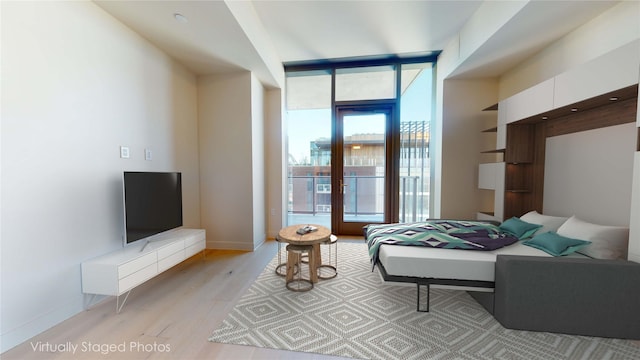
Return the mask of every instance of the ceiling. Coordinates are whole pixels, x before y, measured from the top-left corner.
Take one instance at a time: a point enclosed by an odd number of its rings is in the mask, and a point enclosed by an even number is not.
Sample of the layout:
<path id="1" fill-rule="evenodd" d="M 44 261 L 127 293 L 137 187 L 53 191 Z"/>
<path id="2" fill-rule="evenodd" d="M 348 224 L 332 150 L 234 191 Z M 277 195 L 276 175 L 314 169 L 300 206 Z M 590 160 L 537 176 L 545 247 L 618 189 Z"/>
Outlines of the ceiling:
<path id="1" fill-rule="evenodd" d="M 256 0 L 252 2 L 257 20 L 250 25 L 269 43 L 281 63 L 387 55 L 418 55 L 441 50 L 455 37 L 477 9 L 482 5 L 482 1 L 402 1 L 333 1 L 305 0 L 291 1 Z M 248 30 L 246 25 L 237 20 L 231 5 L 223 1 L 119 1 L 95 0 L 97 5 L 164 51 L 198 75 L 218 74 L 246 70 L 253 71 L 266 86 L 278 86 Z M 499 75 L 613 5 L 615 1 L 568 0 L 564 1 L 532 1 L 455 71 L 457 76 L 476 77 L 491 77 Z M 173 17 L 176 12 L 182 14 L 189 21 L 181 23 Z"/>
<path id="2" fill-rule="evenodd" d="M 333 59 L 392 54 L 408 54 L 428 52 L 442 49 L 467 21 L 482 3 L 480 1 L 268 1 L 254 1 L 254 6 L 265 28 L 270 35 L 283 62 L 296 62 L 321 59 Z"/>

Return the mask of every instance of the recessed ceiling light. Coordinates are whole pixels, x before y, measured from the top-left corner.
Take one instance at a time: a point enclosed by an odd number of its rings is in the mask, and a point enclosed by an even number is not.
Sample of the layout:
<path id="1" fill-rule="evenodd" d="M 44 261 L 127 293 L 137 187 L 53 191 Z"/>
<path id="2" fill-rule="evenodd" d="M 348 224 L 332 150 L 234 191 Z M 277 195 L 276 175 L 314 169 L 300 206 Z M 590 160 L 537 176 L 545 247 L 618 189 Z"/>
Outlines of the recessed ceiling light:
<path id="1" fill-rule="evenodd" d="M 174 13 L 174 16 L 175 20 L 181 23 L 187 23 L 188 21 L 188 19 L 183 15 L 179 13 Z"/>

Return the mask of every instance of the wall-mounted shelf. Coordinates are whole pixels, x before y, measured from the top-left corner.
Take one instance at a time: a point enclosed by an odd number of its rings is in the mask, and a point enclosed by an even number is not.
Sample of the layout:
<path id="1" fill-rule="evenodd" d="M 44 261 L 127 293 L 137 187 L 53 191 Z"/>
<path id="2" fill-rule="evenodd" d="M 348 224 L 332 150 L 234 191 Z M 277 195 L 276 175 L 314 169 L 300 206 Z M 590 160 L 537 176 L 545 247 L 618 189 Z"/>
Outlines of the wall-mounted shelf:
<path id="1" fill-rule="evenodd" d="M 499 153 L 505 153 L 505 149 L 497 149 L 493 150 L 489 150 L 480 152 L 484 154 L 489 154 L 494 153 L 492 154 Z"/>
<path id="2" fill-rule="evenodd" d="M 483 191 L 479 208 L 484 209 L 477 212 L 477 218 L 481 220 L 489 220 L 502 221 L 504 198 L 504 190 L 505 184 L 504 180 L 505 166 L 504 159 L 505 149 L 503 144 L 502 148 L 496 148 L 479 152 L 488 156 L 483 156 L 483 162 L 478 165 L 478 188 Z M 497 124 L 497 115 L 495 113 L 494 124 L 487 124 L 488 127 L 480 132 L 491 136 L 487 138 L 492 140 L 500 134 Z M 498 110 L 498 104 L 496 103 L 482 110 L 483 111 L 494 111 Z M 484 114 L 481 118 L 485 119 L 488 117 Z"/>
<path id="3" fill-rule="evenodd" d="M 482 110 L 483 111 L 497 111 L 499 108 L 499 104 L 497 103 L 495 104 L 494 104 Z"/>

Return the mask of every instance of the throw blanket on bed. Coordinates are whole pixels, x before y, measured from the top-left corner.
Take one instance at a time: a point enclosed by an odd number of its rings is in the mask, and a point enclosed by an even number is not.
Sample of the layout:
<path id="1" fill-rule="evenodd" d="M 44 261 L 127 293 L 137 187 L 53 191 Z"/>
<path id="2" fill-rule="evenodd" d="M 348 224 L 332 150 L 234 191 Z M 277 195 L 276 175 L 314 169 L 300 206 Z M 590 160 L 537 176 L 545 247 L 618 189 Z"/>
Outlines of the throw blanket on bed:
<path id="1" fill-rule="evenodd" d="M 374 267 L 377 261 L 380 245 L 385 244 L 412 246 L 424 246 L 437 248 L 490 251 L 518 242 L 518 238 L 512 235 L 501 232 L 498 226 L 492 224 L 476 221 L 433 220 L 433 221 L 414 223 L 368 225 L 365 229 L 365 237 L 369 250 L 369 254 Z"/>

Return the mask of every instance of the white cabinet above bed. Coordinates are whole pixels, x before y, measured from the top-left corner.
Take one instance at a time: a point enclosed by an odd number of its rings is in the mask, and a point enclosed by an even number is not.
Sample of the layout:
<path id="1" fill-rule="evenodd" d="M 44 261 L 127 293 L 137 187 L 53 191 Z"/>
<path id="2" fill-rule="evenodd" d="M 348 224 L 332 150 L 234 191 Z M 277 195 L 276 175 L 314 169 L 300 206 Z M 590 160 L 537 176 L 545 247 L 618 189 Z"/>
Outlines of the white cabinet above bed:
<path id="1" fill-rule="evenodd" d="M 507 105 L 505 123 L 509 124 L 534 115 L 550 110 L 554 108 L 554 89 L 555 79 L 551 78 L 527 89 L 513 96 L 507 100 Z"/>
<path id="2" fill-rule="evenodd" d="M 553 93 L 553 108 L 560 108 L 596 96 L 636 84 L 639 74 L 640 54 L 638 50 L 640 46 L 640 39 L 627 44 L 593 60 L 574 68 L 555 77 L 555 87 Z M 608 69 L 602 72 L 601 69 Z"/>

